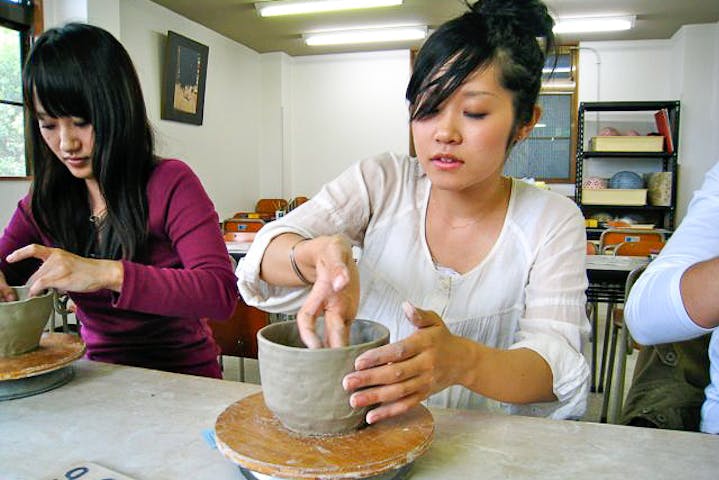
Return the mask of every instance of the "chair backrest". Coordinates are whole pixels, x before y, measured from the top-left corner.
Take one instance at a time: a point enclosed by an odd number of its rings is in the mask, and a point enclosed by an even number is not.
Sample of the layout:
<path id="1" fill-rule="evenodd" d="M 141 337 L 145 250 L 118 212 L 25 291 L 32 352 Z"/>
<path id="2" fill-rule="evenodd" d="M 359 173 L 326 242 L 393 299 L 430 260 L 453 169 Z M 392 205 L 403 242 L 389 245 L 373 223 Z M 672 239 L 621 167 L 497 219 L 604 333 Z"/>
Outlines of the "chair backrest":
<path id="1" fill-rule="evenodd" d="M 208 320 L 208 324 L 212 330 L 213 336 L 219 347 L 223 356 L 233 356 L 247 358 L 257 358 L 257 344 L 256 335 L 261 328 L 269 324 L 269 314 L 256 308 L 247 305 L 240 297 L 237 306 L 232 316 L 225 321 Z"/>
<path id="2" fill-rule="evenodd" d="M 288 211 L 290 211 L 296 208 L 309 200 L 309 198 L 305 196 L 299 196 L 294 198 L 289 202 L 288 207 Z"/>
<path id="3" fill-rule="evenodd" d="M 666 242 L 651 240 L 643 240 L 636 242 L 624 242 L 617 244 L 613 250 L 614 256 L 648 256 L 654 254 L 658 254 L 664 246 Z"/>
<path id="4" fill-rule="evenodd" d="M 223 233 L 232 232 L 256 232 L 260 230 L 265 223 L 264 220 L 258 219 L 248 219 L 233 218 L 223 221 Z"/>
<path id="5" fill-rule="evenodd" d="M 636 281 L 646 269 L 648 265 L 644 264 L 636 268 L 630 272 L 625 283 L 625 299 L 628 297 L 633 286 Z"/>
<path id="6" fill-rule="evenodd" d="M 287 211 L 288 202 L 284 199 L 278 198 L 265 198 L 263 199 L 259 199 L 255 207 L 255 212 L 262 213 L 270 214 L 274 215 L 277 210 Z"/>
<path id="7" fill-rule="evenodd" d="M 643 241 L 656 241 L 665 242 L 666 238 L 663 232 L 659 230 L 649 229 L 623 229 L 607 229 L 603 231 L 600 237 L 600 253 L 612 253 L 606 251 L 612 249 L 617 245 L 621 243 L 627 243 Z"/>
<path id="8" fill-rule="evenodd" d="M 586 254 L 589 255 L 595 255 L 598 253 L 598 249 L 596 244 L 590 241 L 586 241 Z"/>

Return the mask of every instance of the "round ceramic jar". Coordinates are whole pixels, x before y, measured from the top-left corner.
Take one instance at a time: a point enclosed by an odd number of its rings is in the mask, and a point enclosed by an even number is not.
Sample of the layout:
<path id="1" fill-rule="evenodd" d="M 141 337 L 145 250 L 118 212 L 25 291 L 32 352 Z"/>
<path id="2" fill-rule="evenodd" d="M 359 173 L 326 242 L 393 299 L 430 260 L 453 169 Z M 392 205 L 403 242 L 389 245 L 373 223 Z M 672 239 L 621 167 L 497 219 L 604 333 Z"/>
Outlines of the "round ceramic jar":
<path id="1" fill-rule="evenodd" d="M 619 171 L 610 178 L 608 185 L 610 189 L 640 189 L 644 187 L 644 182 L 641 176 L 634 172 L 630 171 Z"/>
<path id="2" fill-rule="evenodd" d="M 389 330 L 379 323 L 367 320 L 358 319 L 353 321 L 350 333 L 350 345 L 345 347 L 313 349 L 306 348 L 300 338 L 296 321 L 273 323 L 261 329 L 257 334 L 259 369 L 265 403 L 286 428 L 304 435 L 337 435 L 357 429 L 362 425 L 368 408 L 353 409 L 349 403 L 350 394 L 343 389 L 342 380 L 345 375 L 353 371 L 355 358 L 365 351 L 387 344 L 389 340 Z M 322 336 L 323 320 L 317 319 L 317 334 Z"/>
<path id="3" fill-rule="evenodd" d="M 20 355 L 38 348 L 42 333 L 48 321 L 53 305 L 53 292 L 50 290 L 40 296 L 28 297 L 29 286 L 11 287 L 18 297 L 18 301 L 0 302 L 0 357 L 7 357 Z"/>
<path id="4" fill-rule="evenodd" d="M 608 179 L 594 176 L 592 176 L 584 179 L 582 183 L 582 189 L 606 189 L 608 186 Z"/>
<path id="5" fill-rule="evenodd" d="M 672 172 L 655 172 L 649 174 L 647 178 L 648 196 L 649 202 L 651 205 L 662 206 L 671 206 L 672 184 Z"/>

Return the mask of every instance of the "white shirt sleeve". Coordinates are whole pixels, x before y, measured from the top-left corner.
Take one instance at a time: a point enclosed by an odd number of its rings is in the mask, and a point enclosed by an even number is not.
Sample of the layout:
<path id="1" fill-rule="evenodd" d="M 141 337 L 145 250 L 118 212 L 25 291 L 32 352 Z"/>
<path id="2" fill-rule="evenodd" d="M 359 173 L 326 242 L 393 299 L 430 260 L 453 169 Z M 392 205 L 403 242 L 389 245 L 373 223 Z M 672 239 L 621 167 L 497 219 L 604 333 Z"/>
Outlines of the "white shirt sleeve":
<path id="1" fill-rule="evenodd" d="M 553 391 L 559 401 L 550 408 L 537 403 L 528 407 L 516 406 L 512 409 L 518 413 L 533 413 L 532 409 L 540 408 L 553 418 L 577 417 L 584 411 L 588 390 L 589 366 L 582 353 L 591 332 L 585 310 L 587 281 L 585 265 L 586 257 L 586 239 L 583 218 L 577 210 L 568 213 L 564 209 L 564 216 L 552 220 L 553 228 L 540 239 L 536 237 L 537 249 L 536 257 L 529 274 L 526 290 L 526 305 L 524 315 L 520 318 L 516 341 L 509 349 L 528 348 L 540 355 L 550 367 L 553 375 Z"/>
<path id="2" fill-rule="evenodd" d="M 625 310 L 625 320 L 634 338 L 641 344 L 650 345 L 685 340 L 703 335 L 711 331 L 696 324 L 687 313 L 680 294 L 680 281 L 683 274 L 689 267 L 699 262 L 719 256 L 719 162 L 707 174 L 702 188 L 696 192 L 688 208 L 688 213 L 657 258 L 653 260 L 631 289 Z"/>
<path id="3" fill-rule="evenodd" d="M 310 286 L 290 287 L 272 286 L 260 278 L 260 265 L 266 249 L 273 238 L 284 233 L 295 233 L 307 238 L 313 238 L 324 235 L 332 235 L 340 232 L 348 236 L 353 245 L 361 245 L 363 236 L 370 214 L 370 206 L 364 175 L 363 162 L 358 162 L 334 180 L 324 186 L 319 193 L 306 202 L 283 217 L 267 224 L 258 232 L 246 256 L 240 260 L 236 272 L 240 292 L 247 305 L 257 306 L 272 313 L 286 313 L 298 311 L 310 290 Z"/>

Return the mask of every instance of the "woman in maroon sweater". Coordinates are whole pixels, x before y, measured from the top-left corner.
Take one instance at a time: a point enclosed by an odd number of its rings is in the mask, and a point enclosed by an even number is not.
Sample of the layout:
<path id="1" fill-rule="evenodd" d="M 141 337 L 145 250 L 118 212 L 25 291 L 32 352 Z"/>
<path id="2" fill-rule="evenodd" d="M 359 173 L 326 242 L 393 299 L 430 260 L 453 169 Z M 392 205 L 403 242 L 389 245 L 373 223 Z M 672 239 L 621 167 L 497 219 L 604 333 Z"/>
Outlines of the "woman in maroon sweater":
<path id="1" fill-rule="evenodd" d="M 221 377 L 217 359 L 218 349 L 204 318 L 229 318 L 237 301 L 236 281 L 218 225 L 218 217 L 197 176 L 180 160 L 161 160 L 153 155 L 153 139 L 137 75 L 127 52 L 113 36 L 96 26 L 70 24 L 44 33 L 34 45 L 23 72 L 24 101 L 32 117 L 30 135 L 33 163 L 33 181 L 29 195 L 21 200 L 0 241 L 0 300 L 14 300 L 8 285 L 30 284 L 31 295 L 52 287 L 70 293 L 90 359 L 214 377 Z"/>

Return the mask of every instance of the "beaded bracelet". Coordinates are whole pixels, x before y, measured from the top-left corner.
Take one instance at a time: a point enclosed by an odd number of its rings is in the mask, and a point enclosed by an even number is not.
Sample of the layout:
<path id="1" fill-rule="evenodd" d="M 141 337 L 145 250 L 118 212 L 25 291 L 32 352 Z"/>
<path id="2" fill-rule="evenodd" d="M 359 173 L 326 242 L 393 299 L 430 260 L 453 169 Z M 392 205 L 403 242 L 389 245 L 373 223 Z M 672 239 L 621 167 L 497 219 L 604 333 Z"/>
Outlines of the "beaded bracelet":
<path id="1" fill-rule="evenodd" d="M 293 244 L 289 252 L 289 256 L 291 267 L 296 276 L 306 285 L 312 285 L 312 282 L 308 281 L 306 277 L 302 274 L 296 262 L 295 255 L 295 247 L 302 242 L 308 240 L 307 238 L 303 238 L 294 244 Z"/>

